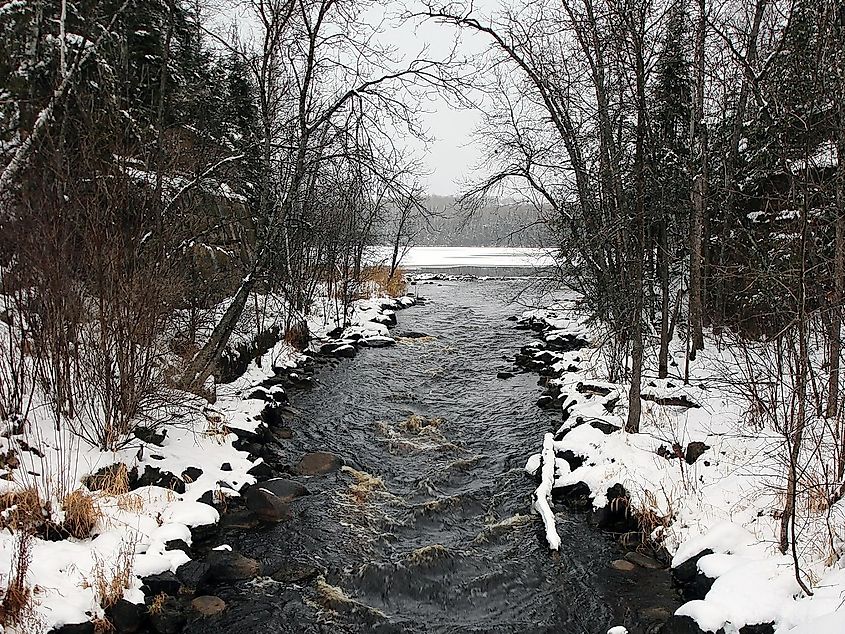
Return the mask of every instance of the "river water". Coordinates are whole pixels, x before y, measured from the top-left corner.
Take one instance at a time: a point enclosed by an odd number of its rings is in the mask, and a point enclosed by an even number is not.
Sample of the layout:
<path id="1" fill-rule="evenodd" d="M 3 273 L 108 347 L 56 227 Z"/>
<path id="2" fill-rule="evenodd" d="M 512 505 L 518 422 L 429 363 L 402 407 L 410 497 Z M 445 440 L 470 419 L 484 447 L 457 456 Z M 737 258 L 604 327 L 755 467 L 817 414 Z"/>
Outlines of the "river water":
<path id="1" fill-rule="evenodd" d="M 533 337 L 505 319 L 520 309 L 507 303 L 526 282 L 491 280 L 474 282 L 446 282 L 418 286 L 428 302 L 401 312 L 393 335 L 415 330 L 431 337 L 402 340 L 395 347 L 362 351 L 356 358 L 321 368 L 314 389 L 292 392 L 291 400 L 298 413 L 289 423 L 294 437 L 279 442 L 279 462 L 292 465 L 306 451 L 329 451 L 342 456 L 351 467 L 328 475 L 298 478 L 312 493 L 293 504 L 291 521 L 247 530 L 231 527 L 223 531 L 221 541 L 262 562 L 266 577 L 246 583 L 214 589 L 230 606 L 213 624 L 195 620 L 188 632 L 541 632 L 604 634 L 611 625 L 626 625 L 632 634 L 647 632 L 655 614 L 678 606 L 665 571 L 616 572 L 608 564 L 623 554 L 612 538 L 590 527 L 583 516 L 558 507 L 558 528 L 563 545 L 559 554 L 548 552 L 539 517 L 530 515 L 530 495 L 536 485 L 523 471 L 526 458 L 540 449 L 543 433 L 554 427 L 561 413 L 537 408 L 537 376 L 529 373 L 497 380 L 496 371 L 511 369 L 514 354 Z"/>

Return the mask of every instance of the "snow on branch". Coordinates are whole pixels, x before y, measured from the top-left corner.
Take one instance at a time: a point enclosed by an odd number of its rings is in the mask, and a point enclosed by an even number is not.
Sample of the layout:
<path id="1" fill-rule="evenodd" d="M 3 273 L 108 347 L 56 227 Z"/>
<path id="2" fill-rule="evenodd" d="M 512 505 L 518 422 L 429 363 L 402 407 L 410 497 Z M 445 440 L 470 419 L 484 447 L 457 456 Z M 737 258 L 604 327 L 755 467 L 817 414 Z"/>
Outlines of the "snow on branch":
<path id="1" fill-rule="evenodd" d="M 551 550 L 559 550 L 561 541 L 556 529 L 555 518 L 550 506 L 551 494 L 554 479 L 555 465 L 554 438 L 551 433 L 547 433 L 544 437 L 542 454 L 541 481 L 534 494 L 534 500 L 533 507 L 542 517 L 545 527 L 547 540 Z"/>

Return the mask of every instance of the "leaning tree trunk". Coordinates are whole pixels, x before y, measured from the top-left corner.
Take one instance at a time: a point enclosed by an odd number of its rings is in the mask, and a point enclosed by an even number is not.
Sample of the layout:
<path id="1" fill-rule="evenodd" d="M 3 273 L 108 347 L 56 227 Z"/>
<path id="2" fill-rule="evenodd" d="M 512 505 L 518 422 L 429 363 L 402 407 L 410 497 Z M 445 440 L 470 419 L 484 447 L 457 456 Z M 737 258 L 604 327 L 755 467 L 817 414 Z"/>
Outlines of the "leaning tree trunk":
<path id="1" fill-rule="evenodd" d="M 249 296 L 256 283 L 256 277 L 253 273 L 244 278 L 233 299 L 223 316 L 217 323 L 208 341 L 193 358 L 179 380 L 180 386 L 191 391 L 199 390 L 213 372 L 242 314 Z"/>

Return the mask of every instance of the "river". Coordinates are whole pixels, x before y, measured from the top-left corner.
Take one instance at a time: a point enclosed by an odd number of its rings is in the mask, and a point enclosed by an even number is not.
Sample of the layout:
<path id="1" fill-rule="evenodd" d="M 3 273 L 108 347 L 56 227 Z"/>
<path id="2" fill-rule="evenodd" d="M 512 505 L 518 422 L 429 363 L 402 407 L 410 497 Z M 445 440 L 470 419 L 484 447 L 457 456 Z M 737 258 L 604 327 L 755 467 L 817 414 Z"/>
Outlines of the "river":
<path id="1" fill-rule="evenodd" d="M 252 529 L 224 528 L 219 541 L 262 562 L 266 576 L 252 582 L 215 589 L 230 607 L 212 626 L 199 619 L 188 626 L 187 632 L 540 632 L 604 634 L 610 626 L 625 625 L 632 634 L 654 631 L 647 623 L 678 606 L 665 571 L 618 572 L 608 566 L 623 553 L 614 540 L 591 527 L 582 515 L 557 507 L 558 528 L 563 544 L 559 554 L 548 551 L 539 517 L 530 515 L 531 494 L 536 485 L 522 470 L 528 456 L 540 450 L 543 433 L 553 428 L 561 413 L 537 408 L 537 376 L 530 372 L 499 380 L 496 371 L 513 369 L 513 357 L 533 336 L 506 319 L 520 309 L 506 301 L 516 295 L 525 281 L 490 280 L 422 284 L 417 288 L 429 301 L 401 312 L 394 336 L 413 330 L 431 337 L 403 340 L 391 348 L 364 350 L 355 358 L 321 367 L 314 388 L 290 393 L 297 413 L 289 423 L 293 437 L 280 443 L 280 461 L 291 465 L 306 451 L 329 451 L 342 456 L 352 468 L 301 480 L 312 493 L 293 504 L 291 521 Z"/>

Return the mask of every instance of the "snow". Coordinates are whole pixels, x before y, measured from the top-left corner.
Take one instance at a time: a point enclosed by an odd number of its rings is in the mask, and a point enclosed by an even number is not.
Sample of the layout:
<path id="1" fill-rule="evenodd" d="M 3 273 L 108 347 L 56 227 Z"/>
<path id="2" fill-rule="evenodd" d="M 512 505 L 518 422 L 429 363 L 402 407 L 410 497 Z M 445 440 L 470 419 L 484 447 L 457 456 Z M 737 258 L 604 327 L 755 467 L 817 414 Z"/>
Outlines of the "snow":
<path id="1" fill-rule="evenodd" d="M 214 524 L 221 519 L 216 508 L 198 501 L 210 491 L 216 496 L 240 496 L 238 491 L 256 479 L 247 472 L 259 462 L 233 447 L 237 437 L 230 429 L 258 432 L 265 400 L 248 397 L 259 388 L 272 395 L 276 387 L 258 388 L 261 383 L 275 374 L 275 368 L 294 368 L 304 357 L 283 341 L 249 364 L 245 373 L 234 382 L 217 387 L 217 399 L 214 405 L 199 397 L 175 390 L 166 391 L 165 406 L 148 417 L 168 422 L 162 444 L 152 444 L 133 437 L 121 450 L 106 451 L 90 446 L 68 432 L 65 424 L 58 432 L 45 396 L 36 391 L 25 429 L 19 431 L 7 420 L 0 431 L 0 454 L 15 448 L 21 467 L 12 470 L 13 479 L 0 479 L 0 493 L 35 487 L 54 511 L 56 523 L 62 520 L 61 502 L 65 494 L 79 489 L 91 497 L 100 514 L 90 538 L 49 541 L 34 536 L 32 543 L 32 560 L 25 582 L 36 589 L 33 621 L 19 628 L 7 627 L 4 634 L 37 634 L 65 624 L 81 623 L 104 615 L 94 581 L 100 573 L 110 579 L 121 566 L 131 572 L 123 597 L 132 602 L 144 602 L 141 577 L 176 569 L 190 559 L 182 550 L 166 550 L 166 543 L 173 540 L 193 541 L 190 528 Z M 179 476 L 190 466 L 203 471 L 195 479 L 185 478 L 185 493 L 157 486 L 145 486 L 122 494 L 88 490 L 82 483 L 101 468 L 122 464 L 143 474 L 147 466 Z M 414 304 L 411 298 L 390 299 L 376 298 L 356 301 L 348 330 L 370 338 L 376 346 L 392 342 L 386 326 L 374 320 L 385 318 L 387 312 Z M 0 531 L 0 579 L 9 577 L 17 537 L 7 528 Z M 309 320 L 315 331 L 331 329 L 338 323 L 326 305 L 316 307 Z M 278 306 L 280 315 L 284 314 L 284 301 L 272 296 L 256 296 L 266 314 L 272 314 L 268 307 Z M 239 329 L 234 340 L 248 341 L 254 333 Z M 210 311 L 211 318 L 224 312 L 228 301 Z M 0 320 L 0 336 L 9 337 L 8 326 Z M 35 444 L 43 456 L 24 449 Z"/>
<path id="2" fill-rule="evenodd" d="M 811 512 L 802 507 L 797 548 L 802 580 L 812 589 L 812 597 L 804 593 L 797 580 L 791 554 L 782 555 L 778 547 L 785 473 L 783 436 L 757 417 L 742 389 L 744 372 L 760 372 L 766 357 L 765 344 L 750 346 L 749 357 L 740 357 L 729 332 L 718 339 L 707 332 L 705 348 L 690 367 L 690 383 L 684 386 L 684 340 L 676 341 L 670 349 L 670 378 L 659 380 L 647 375 L 644 379 L 640 434 L 622 432 L 627 416 L 628 384 L 607 380 L 613 363 L 603 346 L 593 343 L 579 350 L 553 353 L 554 367 L 563 373 L 550 382 L 561 389 L 561 405 L 568 415 L 555 433 L 543 436 L 543 482 L 536 495 L 550 545 L 555 544 L 554 507 L 545 508 L 549 439 L 556 459 L 553 489 L 584 482 L 589 489 L 595 509 L 608 505 L 608 489 L 619 483 L 626 489 L 634 511 L 648 511 L 650 537 L 667 548 L 676 567 L 707 549 L 714 553 L 699 558 L 698 570 L 715 581 L 704 599 L 685 603 L 676 614 L 692 617 L 704 631 L 735 631 L 746 625 L 774 623 L 776 634 L 845 631 L 845 573 L 838 558 L 845 549 L 845 502 Z M 588 323 L 580 313 L 576 295 L 549 309 L 525 311 L 522 320 L 541 320 L 546 326 L 542 339 L 559 341 L 568 335 L 590 342 L 604 342 L 608 336 L 600 324 Z M 835 426 L 814 417 L 807 431 L 808 443 L 804 460 L 819 482 L 826 482 L 824 468 L 835 463 L 825 438 Z M 692 465 L 684 459 L 685 449 L 693 440 L 708 446 Z M 566 450 L 585 459 L 574 471 L 559 456 Z M 775 384 L 778 403 L 787 402 L 788 375 Z M 540 453 L 528 458 L 526 472 L 537 472 Z M 656 350 L 647 350 L 647 367 L 655 361 Z M 659 405 L 654 399 L 672 403 L 683 402 L 693 406 Z M 620 429 L 608 434 L 609 425 Z"/>
<path id="3" fill-rule="evenodd" d="M 553 250 L 544 248 L 472 247 L 413 247 L 402 257 L 401 265 L 408 269 L 475 267 L 548 267 L 554 265 Z M 368 260 L 372 263 L 389 262 L 392 251 L 390 247 L 372 247 L 368 255 Z"/>
<path id="4" fill-rule="evenodd" d="M 555 473 L 555 465 L 554 442 L 552 434 L 545 434 L 542 456 L 542 480 L 534 495 L 534 508 L 542 517 L 545 526 L 547 542 L 551 550 L 558 550 L 561 542 L 555 526 L 554 515 L 550 507 L 551 491 Z"/>

